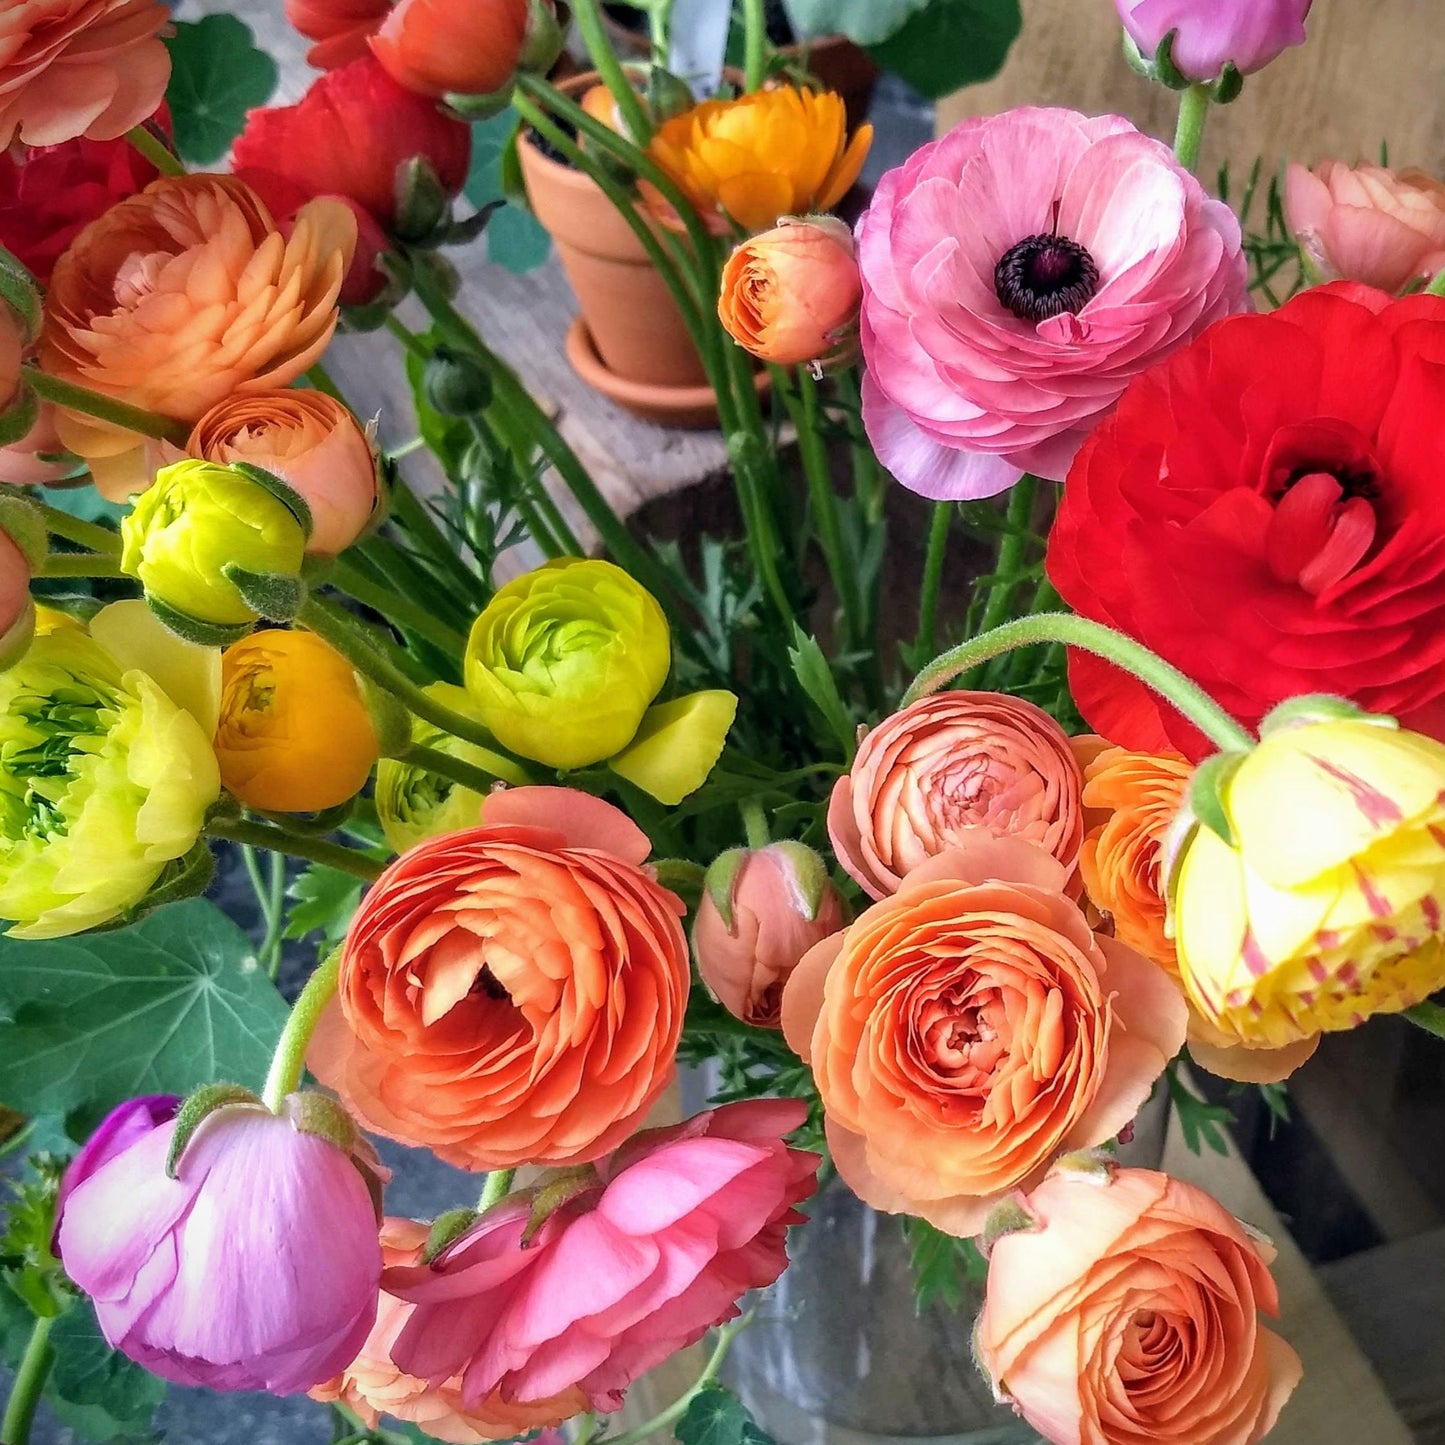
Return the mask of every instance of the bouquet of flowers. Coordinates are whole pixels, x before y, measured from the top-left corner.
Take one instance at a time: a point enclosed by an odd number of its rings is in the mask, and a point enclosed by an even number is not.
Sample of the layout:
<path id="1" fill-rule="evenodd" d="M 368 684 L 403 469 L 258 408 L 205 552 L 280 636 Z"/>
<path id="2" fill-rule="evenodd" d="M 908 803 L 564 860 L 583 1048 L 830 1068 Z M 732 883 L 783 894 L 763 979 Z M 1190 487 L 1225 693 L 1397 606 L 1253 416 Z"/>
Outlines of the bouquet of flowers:
<path id="1" fill-rule="evenodd" d="M 1445 519 L 1435 499 L 1445 425 L 1445 186 L 1410 171 L 1292 167 L 1253 232 L 1258 170 L 1237 214 L 1194 174 L 1207 116 L 1304 34 L 1310 0 L 1117 0 L 1132 60 L 1180 99 L 1173 147 L 1118 119 L 1035 107 L 962 123 L 884 176 L 854 227 L 838 219 L 872 134 L 767 38 L 763 0 L 741 4 L 734 71 L 680 76 L 674 7 L 653 0 L 651 57 L 620 60 L 595 0 L 570 6 L 593 74 L 554 84 L 564 18 L 551 0 L 286 0 L 320 73 L 298 106 L 252 109 L 225 174 L 190 169 L 159 2 L 16 0 L 0 30 L 0 401 L 0 918 L 0 1094 L 21 1173 L 0 1248 L 3 1337 L 17 1371 L 2 1438 L 24 1445 L 41 1396 L 97 1439 L 144 1432 L 162 1380 L 328 1401 L 349 1440 L 508 1440 L 553 1427 L 622 1445 L 666 1428 L 693 1442 L 731 1401 L 715 1378 L 748 1294 L 779 1279 L 822 1170 L 948 1258 L 987 1265 L 981 1316 L 957 1328 L 997 1395 L 1049 1441 L 1250 1445 L 1269 1432 L 1301 1374 L 1295 1352 L 1259 1320 L 1278 1311 L 1269 1244 L 1196 1187 L 1113 1157 L 1151 1093 L 1198 1109 L 1184 1066 L 1273 1088 L 1334 1032 L 1394 1011 L 1445 1034 L 1445 611 Z M 604 198 L 685 331 L 727 441 L 737 529 L 662 545 L 621 521 L 556 424 L 469 320 L 444 248 L 475 242 L 497 207 L 461 214 L 475 120 L 497 116 L 528 147 Z M 387 455 L 325 370 L 338 325 L 411 378 L 420 441 Z M 420 1148 L 483 1178 L 421 1219 L 390 1215 L 376 1138 Z M 605 1424 L 642 1373 L 722 1327 L 703 1377 L 658 1419 L 624 1433 Z M 218 851 L 250 872 L 261 917 L 254 940 L 206 899 Z M 888 572 L 901 488 L 931 504 L 921 576 Z M 658 1119 L 679 1063 L 706 1066 L 714 1107 Z M 304 987 L 275 986 L 286 940 L 318 943 Z M 420 446 L 446 475 L 440 492 L 403 473 Z"/>

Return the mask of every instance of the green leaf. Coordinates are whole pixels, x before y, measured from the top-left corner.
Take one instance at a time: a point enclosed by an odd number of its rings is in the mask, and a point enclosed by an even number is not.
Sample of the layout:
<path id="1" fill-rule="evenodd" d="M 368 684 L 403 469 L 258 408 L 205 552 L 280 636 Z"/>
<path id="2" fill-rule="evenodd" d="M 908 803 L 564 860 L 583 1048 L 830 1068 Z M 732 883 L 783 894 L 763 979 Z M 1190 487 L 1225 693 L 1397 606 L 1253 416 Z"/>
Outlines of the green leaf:
<path id="1" fill-rule="evenodd" d="M 469 202 L 479 210 L 500 201 L 506 202 L 492 217 L 486 229 L 487 258 L 516 275 L 526 274 L 541 265 L 551 252 L 551 239 L 528 209 L 512 198 L 508 166 L 508 151 L 520 121 L 514 109 L 509 106 L 496 116 L 474 123 L 472 163 L 463 192 Z"/>
<path id="2" fill-rule="evenodd" d="M 857 44 L 868 46 L 880 44 L 891 38 L 912 18 L 928 4 L 930 0 L 784 0 L 784 6 L 795 33 L 811 38 L 843 33 Z"/>
<path id="3" fill-rule="evenodd" d="M 675 1427 L 674 1433 L 679 1445 L 773 1445 L 772 1439 L 757 1423 L 738 1397 L 726 1388 L 711 1382 L 696 1395 Z"/>
<path id="4" fill-rule="evenodd" d="M 145 1432 L 166 1392 L 166 1384 L 108 1346 L 100 1332 L 90 1303 L 82 1299 L 57 1321 L 50 1336 L 56 1355 L 46 1389 L 46 1399 L 61 1420 L 90 1441 L 106 1441 Z"/>
<path id="5" fill-rule="evenodd" d="M 425 386 L 426 363 L 409 349 L 406 354 L 404 365 L 410 387 L 420 435 L 449 477 L 457 478 L 467 474 L 466 455 L 473 442 L 473 430 L 467 421 L 461 418 L 444 416 L 433 407 L 427 397 Z M 438 340 L 432 332 L 421 333 L 420 338 L 430 352 Z"/>
<path id="6" fill-rule="evenodd" d="M 131 929 L 42 942 L 0 938 L 0 1099 L 24 1113 L 65 1112 L 82 1105 L 98 1113 L 141 1093 L 184 1093 L 220 1078 L 261 1083 L 287 1014 L 286 1006 L 258 964 L 247 936 L 210 902 L 193 900 L 159 910 Z"/>
<path id="7" fill-rule="evenodd" d="M 839 691 L 836 680 L 816 639 L 807 634 L 794 622 L 793 642 L 788 654 L 795 675 L 799 683 L 818 709 L 843 748 L 845 758 L 851 761 L 856 748 L 854 723 Z"/>
<path id="8" fill-rule="evenodd" d="M 885 41 L 870 47 L 870 52 L 879 63 L 931 99 L 938 99 L 963 87 L 989 79 L 999 72 L 1023 24 L 1018 0 L 931 0 Z"/>
<path id="9" fill-rule="evenodd" d="M 173 70 L 167 92 L 177 148 L 182 158 L 192 165 L 208 166 L 220 160 L 244 127 L 247 110 L 264 105 L 274 92 L 278 74 L 275 62 L 253 44 L 250 28 L 231 14 L 211 14 L 196 22 L 176 22 L 169 43 Z"/>
<path id="10" fill-rule="evenodd" d="M 973 1240 L 956 1238 L 943 1233 L 922 1219 L 905 1218 L 902 1223 L 910 1251 L 916 1309 L 920 1314 L 938 1302 L 955 1311 L 963 1305 L 965 1285 L 981 1286 L 987 1272 L 987 1264 Z"/>
<path id="11" fill-rule="evenodd" d="M 290 884 L 286 894 L 292 902 L 283 937 L 298 941 L 318 931 L 322 934 L 322 948 L 328 949 L 341 940 L 360 900 L 363 883 L 353 875 L 315 863 L 299 874 Z"/>
<path id="12" fill-rule="evenodd" d="M 1228 1139 L 1221 1127 L 1234 1122 L 1234 1114 L 1227 1108 L 1210 1104 L 1195 1094 L 1179 1075 L 1176 1069 L 1171 1067 L 1166 1076 L 1171 1099 L 1178 1118 L 1186 1147 L 1197 1156 L 1206 1145 L 1214 1152 L 1225 1156 L 1229 1151 Z"/>

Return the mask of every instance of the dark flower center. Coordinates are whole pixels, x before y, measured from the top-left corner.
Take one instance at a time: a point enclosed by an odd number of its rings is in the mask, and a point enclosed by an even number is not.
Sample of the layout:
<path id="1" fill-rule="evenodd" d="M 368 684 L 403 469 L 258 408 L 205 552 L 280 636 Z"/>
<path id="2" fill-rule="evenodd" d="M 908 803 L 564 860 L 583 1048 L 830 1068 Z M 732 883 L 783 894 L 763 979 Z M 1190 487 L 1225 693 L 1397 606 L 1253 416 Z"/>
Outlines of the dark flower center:
<path id="1" fill-rule="evenodd" d="M 470 992 L 473 996 L 482 995 L 494 1001 L 510 1000 L 510 994 L 492 972 L 489 966 L 483 966 L 472 984 Z"/>
<path id="2" fill-rule="evenodd" d="M 995 271 L 995 289 L 1000 302 L 1020 319 L 1036 323 L 1065 313 L 1077 314 L 1097 292 L 1100 278 L 1097 264 L 1086 248 L 1067 237 L 1051 234 L 1030 235 L 1009 249 L 999 261 Z"/>

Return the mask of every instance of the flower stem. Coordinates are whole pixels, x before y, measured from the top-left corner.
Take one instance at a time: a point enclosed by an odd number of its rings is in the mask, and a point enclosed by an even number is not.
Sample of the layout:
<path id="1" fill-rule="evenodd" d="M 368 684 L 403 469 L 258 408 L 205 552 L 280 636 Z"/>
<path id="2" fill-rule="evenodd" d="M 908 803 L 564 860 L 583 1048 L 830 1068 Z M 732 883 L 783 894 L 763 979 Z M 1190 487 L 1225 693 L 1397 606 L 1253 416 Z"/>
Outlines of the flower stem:
<path id="1" fill-rule="evenodd" d="M 0 1426 L 0 1440 L 6 1445 L 28 1445 L 32 1422 L 55 1356 L 49 1337 L 55 1317 L 40 1316 L 35 1319 L 25 1351 L 15 1377 Z"/>
<path id="2" fill-rule="evenodd" d="M 116 533 L 94 523 L 85 521 L 46 503 L 37 501 L 33 504 L 39 506 L 48 531 L 52 534 L 98 553 L 117 553 L 120 549 L 120 539 Z"/>
<path id="3" fill-rule="evenodd" d="M 369 579 L 354 563 L 343 557 L 338 557 L 326 568 L 326 579 L 333 585 L 401 627 L 425 638 L 450 655 L 460 656 L 466 647 L 466 638 L 436 618 L 431 611 L 390 588 Z"/>
<path id="4" fill-rule="evenodd" d="M 905 706 L 943 688 L 960 675 L 985 662 L 1024 646 L 1048 643 L 1061 643 L 1098 655 L 1142 680 L 1224 751 L 1252 750 L 1257 740 L 1188 677 L 1131 638 L 1092 620 L 1062 613 L 1044 613 L 1018 619 L 984 633 L 946 653 L 918 675 L 903 700 Z"/>
<path id="5" fill-rule="evenodd" d="M 175 154 L 155 135 L 143 123 L 126 131 L 125 138 L 134 149 L 154 166 L 164 176 L 175 177 L 187 175 L 186 167 Z"/>
<path id="6" fill-rule="evenodd" d="M 485 768 L 453 756 L 441 750 L 414 743 L 395 755 L 396 760 L 432 773 L 485 796 L 493 789 L 499 779 L 515 786 L 524 786 L 534 782 L 530 775 L 512 761 L 499 754 L 488 751 Z"/>
<path id="7" fill-rule="evenodd" d="M 765 813 L 760 803 L 754 798 L 745 798 L 738 804 L 742 816 L 748 848 L 759 850 L 768 846 L 771 840 L 769 827 Z"/>
<path id="8" fill-rule="evenodd" d="M 184 447 L 189 435 L 189 428 L 157 413 L 135 407 L 102 394 L 49 375 L 32 365 L 21 367 L 22 380 L 39 397 L 63 407 L 142 435 Z"/>
<path id="9" fill-rule="evenodd" d="M 987 633 L 1007 620 L 1030 538 L 1038 479 L 1030 474 L 1025 474 L 1011 491 L 1006 517 L 1006 532 L 1000 544 L 994 578 L 980 625 L 980 633 Z M 976 675 L 969 682 L 976 685 L 980 679 Z"/>
<path id="10" fill-rule="evenodd" d="M 306 1051 L 324 1010 L 337 991 L 342 950 L 337 947 L 314 971 L 293 1006 L 273 1057 L 263 1091 L 263 1102 L 273 1113 L 279 1111 L 286 1097 L 298 1087 L 304 1071 Z"/>
<path id="11" fill-rule="evenodd" d="M 939 594 L 953 516 L 953 504 L 948 502 L 934 503 L 920 596 L 918 640 L 916 645 L 919 652 L 932 653 L 936 647 L 936 623 Z"/>
<path id="12" fill-rule="evenodd" d="M 94 578 L 117 579 L 127 575 L 122 571 L 119 558 L 117 554 L 100 555 L 85 553 L 50 553 L 37 575 L 47 578 Z"/>
<path id="13" fill-rule="evenodd" d="M 511 1191 L 516 1169 L 502 1169 L 489 1172 L 486 1176 L 483 1189 L 479 1199 L 477 1209 L 479 1214 L 484 1213 L 502 1200 Z"/>
<path id="14" fill-rule="evenodd" d="M 217 818 L 208 823 L 205 830 L 209 836 L 284 854 L 320 864 L 368 881 L 373 881 L 383 869 L 383 865 L 354 849 L 320 838 L 309 837 L 272 825 L 244 820 Z"/>
<path id="15" fill-rule="evenodd" d="M 1198 169 L 1203 134 L 1212 100 L 1211 86 L 1205 85 L 1193 85 L 1181 93 L 1179 115 L 1174 146 L 1175 154 L 1182 165 L 1192 172 Z"/>
<path id="16" fill-rule="evenodd" d="M 766 66 L 767 40 L 765 0 L 744 0 L 745 90 L 749 93 L 759 90 L 764 82 Z"/>
<path id="17" fill-rule="evenodd" d="M 631 139 L 640 146 L 646 146 L 652 135 L 651 121 L 643 101 L 627 78 L 624 68 L 608 40 L 602 20 L 600 0 L 573 0 L 572 13 L 592 63 L 616 102 Z"/>

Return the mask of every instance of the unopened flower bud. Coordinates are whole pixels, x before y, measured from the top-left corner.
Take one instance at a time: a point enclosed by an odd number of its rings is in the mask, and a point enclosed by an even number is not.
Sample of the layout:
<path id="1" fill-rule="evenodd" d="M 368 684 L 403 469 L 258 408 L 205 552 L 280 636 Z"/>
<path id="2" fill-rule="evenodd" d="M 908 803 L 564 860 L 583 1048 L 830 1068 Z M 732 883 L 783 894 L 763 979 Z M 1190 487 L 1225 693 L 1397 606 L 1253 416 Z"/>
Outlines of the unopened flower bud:
<path id="1" fill-rule="evenodd" d="M 464 352 L 446 347 L 438 347 L 426 363 L 423 375 L 423 383 L 427 401 L 436 412 L 447 417 L 465 417 L 481 412 L 491 403 L 492 385 L 486 369 L 480 361 Z"/>

